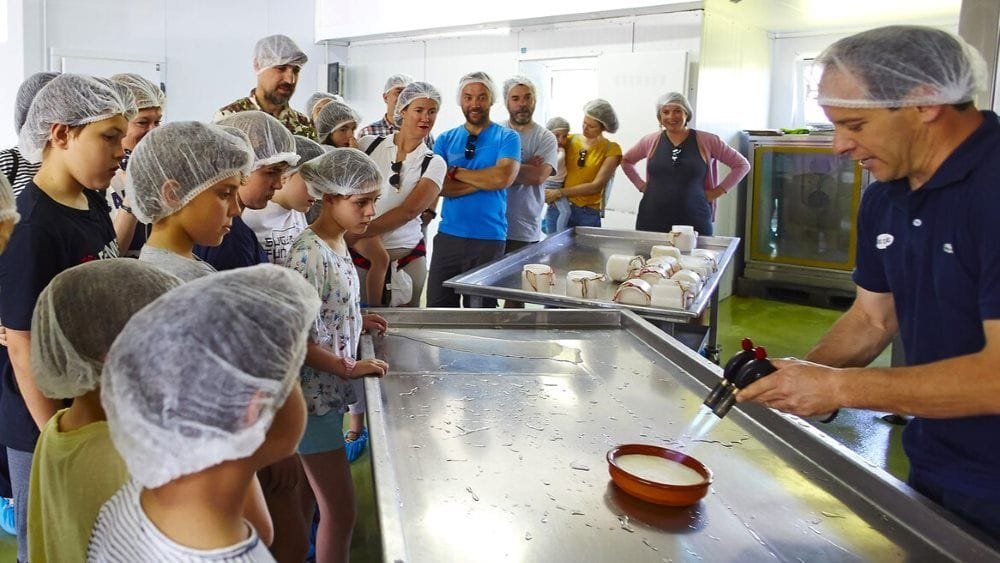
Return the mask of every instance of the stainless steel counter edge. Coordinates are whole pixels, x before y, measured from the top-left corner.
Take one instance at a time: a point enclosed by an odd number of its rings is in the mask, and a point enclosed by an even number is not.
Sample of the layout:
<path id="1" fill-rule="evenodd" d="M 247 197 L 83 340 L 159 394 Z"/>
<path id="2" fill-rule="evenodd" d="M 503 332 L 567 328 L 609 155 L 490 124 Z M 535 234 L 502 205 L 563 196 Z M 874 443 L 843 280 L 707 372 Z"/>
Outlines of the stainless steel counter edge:
<path id="1" fill-rule="evenodd" d="M 858 455 L 804 420 L 754 404 L 740 404 L 727 416 L 740 418 L 743 423 L 757 426 L 789 446 L 790 450 L 810 461 L 830 478 L 855 491 L 870 504 L 888 516 L 903 507 L 907 519 L 898 523 L 959 561 L 1000 561 L 1000 552 L 994 551 L 985 536 L 966 530 L 958 520 L 936 504 L 927 500 L 883 470 L 870 464 Z M 707 392 L 721 377 L 722 369 L 686 347 L 633 312 L 625 310 L 524 310 L 384 309 L 375 311 L 392 317 L 390 326 L 433 326 L 437 328 L 452 326 L 538 326 L 557 320 L 561 326 L 622 326 L 636 333 L 649 346 L 679 367 Z M 399 508 L 398 483 L 390 458 L 385 430 L 382 394 L 378 378 L 367 378 L 365 385 L 370 424 L 374 477 L 381 490 L 392 491 L 392 498 L 376 495 L 381 526 L 384 561 L 404 561 L 407 554 Z M 373 337 L 364 335 L 361 342 L 361 358 L 374 357 Z"/>

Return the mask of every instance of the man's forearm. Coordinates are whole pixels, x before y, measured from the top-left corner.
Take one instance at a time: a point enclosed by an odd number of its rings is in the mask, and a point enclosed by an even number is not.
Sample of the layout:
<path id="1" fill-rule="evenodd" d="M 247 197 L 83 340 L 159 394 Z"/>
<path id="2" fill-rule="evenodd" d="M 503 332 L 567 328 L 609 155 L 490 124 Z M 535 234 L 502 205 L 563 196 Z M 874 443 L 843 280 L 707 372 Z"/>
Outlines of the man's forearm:
<path id="1" fill-rule="evenodd" d="M 473 193 L 478 190 L 477 188 L 459 180 L 446 177 L 440 194 L 445 197 L 459 197 Z"/>
<path id="2" fill-rule="evenodd" d="M 896 332 L 896 326 L 876 323 L 859 312 L 850 311 L 835 322 L 831 328 L 807 354 L 804 359 L 813 362 L 833 367 L 866 367 L 888 346 Z"/>
<path id="3" fill-rule="evenodd" d="M 487 168 L 474 170 L 459 168 L 454 175 L 455 179 L 464 183 L 482 190 L 490 191 L 503 189 L 509 186 L 517 176 L 517 168 L 512 175 L 508 167 L 498 165 Z"/>

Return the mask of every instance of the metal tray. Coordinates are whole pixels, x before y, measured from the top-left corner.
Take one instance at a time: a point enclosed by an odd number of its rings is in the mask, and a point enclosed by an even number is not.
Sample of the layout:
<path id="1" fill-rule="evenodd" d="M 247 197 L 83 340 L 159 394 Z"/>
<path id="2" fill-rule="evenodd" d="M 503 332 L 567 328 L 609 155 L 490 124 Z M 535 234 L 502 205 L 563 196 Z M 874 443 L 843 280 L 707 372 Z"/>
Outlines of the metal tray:
<path id="1" fill-rule="evenodd" d="M 631 312 L 610 310 L 391 310 L 378 311 L 391 323 L 388 336 L 362 339 L 362 356 L 384 358 L 392 366 L 386 378 L 366 380 L 374 478 L 385 561 L 757 561 L 880 561 L 927 560 L 1000 561 L 1000 556 L 938 508 L 803 421 L 752 405 L 738 407 L 697 440 L 688 427 L 722 371 Z M 696 506 L 680 509 L 652 506 L 627 496 L 610 483 L 604 454 L 614 445 L 637 442 L 667 445 L 695 456 L 715 472 L 711 493 Z"/>
<path id="2" fill-rule="evenodd" d="M 608 258 L 613 254 L 642 255 L 648 257 L 652 246 L 666 244 L 665 234 L 659 233 L 586 227 L 577 227 L 556 234 L 536 244 L 523 248 L 500 259 L 450 279 L 443 284 L 463 294 L 515 300 L 565 308 L 627 308 L 645 317 L 673 321 L 688 321 L 701 315 L 716 292 L 720 281 L 738 249 L 740 239 L 731 237 L 699 237 L 697 247 L 720 252 L 719 270 L 707 280 L 705 286 L 690 306 L 686 309 L 628 305 L 614 303 L 611 299 L 619 284 L 615 282 L 598 282 L 598 293 L 593 300 L 566 296 L 565 274 L 572 270 L 590 270 L 603 274 Z M 556 274 L 551 294 L 522 290 L 522 269 L 525 264 L 538 263 L 550 265 Z"/>

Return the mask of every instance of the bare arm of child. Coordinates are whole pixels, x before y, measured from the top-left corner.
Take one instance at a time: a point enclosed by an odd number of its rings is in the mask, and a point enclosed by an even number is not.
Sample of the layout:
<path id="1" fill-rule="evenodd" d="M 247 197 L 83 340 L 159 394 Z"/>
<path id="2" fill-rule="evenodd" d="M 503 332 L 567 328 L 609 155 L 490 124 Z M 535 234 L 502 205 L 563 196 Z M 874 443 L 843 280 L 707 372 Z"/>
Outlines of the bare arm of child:
<path id="1" fill-rule="evenodd" d="M 265 545 L 269 546 L 273 543 L 274 535 L 274 529 L 272 520 L 267 507 L 263 491 L 258 477 L 254 475 L 250 483 L 244 503 L 243 516 L 255 529 Z"/>
<path id="2" fill-rule="evenodd" d="M 310 341 L 307 346 L 305 364 L 317 370 L 331 373 L 345 379 L 353 379 L 368 376 L 382 377 L 387 373 L 388 365 L 385 361 L 374 358 L 359 360 L 355 362 L 350 362 L 346 359 L 333 353 L 314 342 Z M 353 368 L 348 367 L 353 363 Z"/>
<path id="3" fill-rule="evenodd" d="M 28 410 L 40 430 L 59 408 L 59 402 L 44 396 L 38 388 L 35 383 L 30 364 L 31 331 L 26 331 L 6 329 L 9 356 L 14 373 L 16 382 Z"/>
<path id="4" fill-rule="evenodd" d="M 389 254 L 383 246 L 379 237 L 366 237 L 355 242 L 353 246 L 355 251 L 369 260 L 371 264 L 366 277 L 365 287 L 368 306 L 378 307 L 382 305 L 383 294 L 385 287 L 385 279 L 390 263 Z"/>

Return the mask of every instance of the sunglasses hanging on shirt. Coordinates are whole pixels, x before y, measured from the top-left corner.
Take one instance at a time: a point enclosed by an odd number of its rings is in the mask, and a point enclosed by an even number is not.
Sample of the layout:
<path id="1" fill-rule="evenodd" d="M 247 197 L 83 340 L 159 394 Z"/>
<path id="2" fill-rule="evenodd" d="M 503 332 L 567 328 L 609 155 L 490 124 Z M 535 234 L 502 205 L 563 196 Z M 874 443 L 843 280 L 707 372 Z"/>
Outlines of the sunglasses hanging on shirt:
<path id="1" fill-rule="evenodd" d="M 579 153 L 577 162 L 577 166 L 581 168 L 585 166 L 586 160 L 588 153 L 588 149 L 582 149 Z"/>
<path id="2" fill-rule="evenodd" d="M 476 144 L 479 135 L 471 134 L 468 137 L 466 146 L 465 147 L 465 159 L 470 160 L 475 156 Z"/>
<path id="3" fill-rule="evenodd" d="M 674 166 L 678 166 L 678 160 L 681 153 L 682 149 L 678 147 L 671 149 L 671 158 Z"/>
<path id="4" fill-rule="evenodd" d="M 392 163 L 390 168 L 393 173 L 390 177 L 388 181 L 391 186 L 398 192 L 400 189 L 401 178 L 400 177 L 400 173 L 403 161 L 398 161 Z"/>

